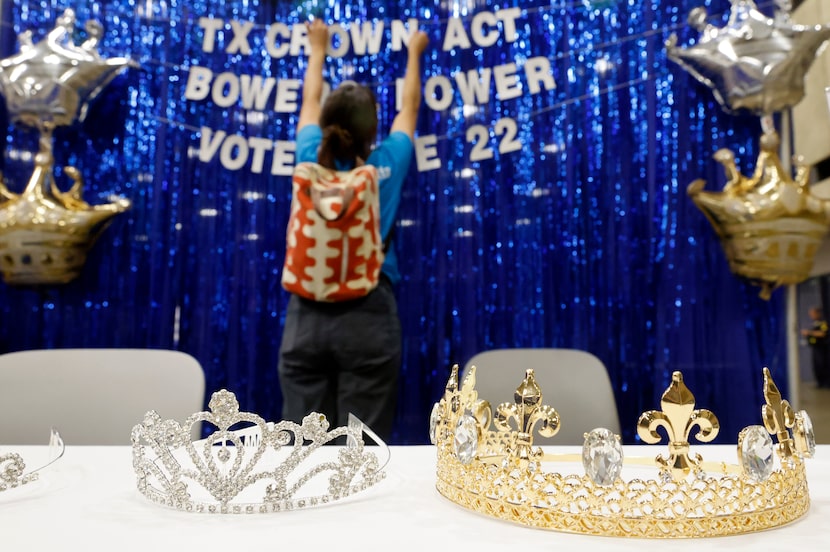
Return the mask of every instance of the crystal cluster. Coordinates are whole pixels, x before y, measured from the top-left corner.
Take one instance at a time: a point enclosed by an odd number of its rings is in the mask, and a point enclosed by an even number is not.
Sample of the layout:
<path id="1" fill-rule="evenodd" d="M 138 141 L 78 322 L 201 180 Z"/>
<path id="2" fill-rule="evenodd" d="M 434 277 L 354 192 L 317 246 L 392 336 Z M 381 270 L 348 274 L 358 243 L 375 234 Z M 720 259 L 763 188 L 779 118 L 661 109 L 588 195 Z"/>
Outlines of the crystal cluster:
<path id="1" fill-rule="evenodd" d="M 36 481 L 39 477 L 39 472 L 61 458 L 65 450 L 65 445 L 57 430 L 51 429 L 48 451 L 48 459 L 46 463 L 36 468 L 26 472 L 26 464 L 20 454 L 15 452 L 0 454 L 0 492 L 15 488 Z"/>
<path id="2" fill-rule="evenodd" d="M 20 455 L 16 453 L 0 454 L 0 491 L 4 491 L 28 483 L 37 479 L 37 473 L 24 474 L 25 468 L 25 463 Z"/>

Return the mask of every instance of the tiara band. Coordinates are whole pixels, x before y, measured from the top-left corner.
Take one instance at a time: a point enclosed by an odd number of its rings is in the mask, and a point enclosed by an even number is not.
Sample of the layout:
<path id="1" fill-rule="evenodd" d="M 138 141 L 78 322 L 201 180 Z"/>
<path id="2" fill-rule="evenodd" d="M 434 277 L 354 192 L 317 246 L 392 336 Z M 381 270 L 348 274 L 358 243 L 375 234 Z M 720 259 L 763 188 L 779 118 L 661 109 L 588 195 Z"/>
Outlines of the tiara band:
<path id="1" fill-rule="evenodd" d="M 290 421 L 268 422 L 256 414 L 240 411 L 236 396 L 226 389 L 212 394 L 208 411 L 192 414 L 182 425 L 174 420 L 162 420 L 155 411 L 148 412 L 142 423 L 135 426 L 132 432 L 133 466 L 136 474 L 138 490 L 152 502 L 188 512 L 205 513 L 267 513 L 313 507 L 339 500 L 369 488 L 385 477 L 384 468 L 389 458 L 389 449 L 375 433 L 354 416 L 350 416 L 349 425 L 330 430 L 326 416 L 312 412 L 299 424 Z M 217 429 L 204 439 L 193 441 L 190 436 L 193 424 L 210 423 Z M 377 454 L 364 446 L 363 433 L 378 445 L 377 452 L 385 456 L 382 464 Z M 340 447 L 327 446 L 343 438 L 347 445 Z"/>
<path id="2" fill-rule="evenodd" d="M 0 454 L 0 492 L 21 486 L 37 480 L 41 471 L 62 457 L 65 450 L 65 445 L 57 430 L 53 428 L 50 433 L 50 437 L 47 461 L 38 467 L 27 471 L 25 462 L 20 454 L 15 452 Z"/>
<path id="3" fill-rule="evenodd" d="M 760 410 L 763 424 L 745 428 L 738 436 L 738 463 L 705 462 L 700 454 L 692 454 L 688 440 L 692 435 L 701 442 L 713 441 L 720 429 L 717 417 L 709 410 L 695 408 L 693 395 L 685 385 L 681 373 L 676 371 L 661 401 L 662 410 L 644 412 L 637 423 L 638 436 L 649 445 L 660 442 L 659 428 L 669 437 L 668 455 L 649 458 L 626 458 L 619 437 L 601 427 L 586 434 L 582 454 L 546 454 L 541 447 L 533 447 L 533 433 L 552 438 L 561 425 L 557 411 L 542 403 L 542 394 L 531 369 L 516 391 L 514 403 L 501 403 L 493 414 L 488 401 L 480 400 L 475 389 L 475 367 L 471 367 L 459 388 L 457 364 L 452 370 L 443 398 L 434 406 L 430 421 L 430 436 L 437 449 L 437 489 L 443 496 L 467 509 L 520 524 L 557 531 L 595 535 L 654 538 L 682 538 L 730 535 L 764 530 L 792 522 L 808 511 L 810 503 L 804 460 L 815 453 L 813 427 L 807 412 L 796 412 L 780 394 L 767 368 L 762 371 L 765 403 Z M 652 466 L 647 476 L 622 479 L 622 466 Z M 549 471 L 551 464 L 581 460 L 584 471 Z"/>

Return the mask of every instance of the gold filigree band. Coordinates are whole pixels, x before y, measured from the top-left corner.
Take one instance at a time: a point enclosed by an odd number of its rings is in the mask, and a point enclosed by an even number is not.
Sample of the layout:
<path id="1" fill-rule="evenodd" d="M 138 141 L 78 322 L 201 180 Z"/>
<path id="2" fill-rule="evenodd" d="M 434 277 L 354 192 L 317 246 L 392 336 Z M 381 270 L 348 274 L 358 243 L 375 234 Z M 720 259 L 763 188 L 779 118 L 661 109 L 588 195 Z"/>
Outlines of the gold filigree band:
<path id="1" fill-rule="evenodd" d="M 805 411 L 796 413 L 781 396 L 766 367 L 763 372 L 764 404 L 761 410 L 763 425 L 749 426 L 738 435 L 738 463 L 704 461 L 701 455 L 691 453 L 689 437 L 708 443 L 718 434 L 720 425 L 713 411 L 695 408 L 695 400 L 677 371 L 661 400 L 661 410 L 646 411 L 638 421 L 638 434 L 647 443 L 659 443 L 663 431 L 668 439 L 668 455 L 649 459 L 640 457 L 624 458 L 620 438 L 601 428 L 587 434 L 582 454 L 552 454 L 533 446 L 534 429 L 538 424 L 550 437 L 558 432 L 560 421 L 555 409 L 542 403 L 542 395 L 531 369 L 515 393 L 515 404 L 498 405 L 495 422 L 488 402 L 479 399 L 475 387 L 475 369 L 471 369 L 459 388 L 458 367 L 454 367 L 442 399 L 434 406 L 430 431 L 437 450 L 437 489 L 442 495 L 463 507 L 489 516 L 539 528 L 594 535 L 657 538 L 709 537 L 754 532 L 786 524 L 804 515 L 810 505 L 804 459 L 812 456 L 815 446 L 811 423 Z M 623 466 L 650 466 L 656 469 L 657 477 L 623 478 L 621 472 Z M 550 470 L 551 465 L 581 460 L 586 472 Z"/>

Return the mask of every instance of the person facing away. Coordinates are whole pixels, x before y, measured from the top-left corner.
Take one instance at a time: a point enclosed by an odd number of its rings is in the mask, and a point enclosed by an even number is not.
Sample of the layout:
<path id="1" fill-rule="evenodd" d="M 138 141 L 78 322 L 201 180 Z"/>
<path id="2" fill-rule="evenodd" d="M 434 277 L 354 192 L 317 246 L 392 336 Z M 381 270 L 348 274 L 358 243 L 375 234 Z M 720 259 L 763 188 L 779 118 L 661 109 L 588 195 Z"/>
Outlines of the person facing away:
<path id="1" fill-rule="evenodd" d="M 824 317 L 822 308 L 818 307 L 813 307 L 807 311 L 812 321 L 812 327 L 808 329 L 802 329 L 801 334 L 807 339 L 807 343 L 811 349 L 814 375 L 818 388 L 825 388 L 830 387 L 830 336 L 828 333 L 830 326 Z"/>
<path id="2" fill-rule="evenodd" d="M 329 38 L 328 28 L 319 18 L 307 24 L 310 52 L 305 77 L 296 137 L 296 163 L 315 162 L 327 168 L 342 171 L 366 164 L 378 168 L 379 182 L 381 239 L 387 248 L 378 286 L 364 297 L 340 302 L 315 301 L 292 294 L 289 300 L 281 345 L 278 372 L 283 398 L 283 419 L 299 422 L 310 412 L 324 413 L 332 427 L 347 425 L 349 413 L 353 414 L 386 441 L 390 437 L 394 420 L 401 360 L 401 329 L 393 287 L 400 279 L 395 251 L 388 242 L 400 202 L 402 185 L 412 159 L 414 134 L 421 100 L 420 56 L 429 42 L 425 32 L 415 32 L 409 40 L 401 108 L 393 120 L 389 134 L 375 148 L 378 121 L 374 94 L 370 89 L 352 81 L 342 82 L 322 104 L 323 69 Z"/>

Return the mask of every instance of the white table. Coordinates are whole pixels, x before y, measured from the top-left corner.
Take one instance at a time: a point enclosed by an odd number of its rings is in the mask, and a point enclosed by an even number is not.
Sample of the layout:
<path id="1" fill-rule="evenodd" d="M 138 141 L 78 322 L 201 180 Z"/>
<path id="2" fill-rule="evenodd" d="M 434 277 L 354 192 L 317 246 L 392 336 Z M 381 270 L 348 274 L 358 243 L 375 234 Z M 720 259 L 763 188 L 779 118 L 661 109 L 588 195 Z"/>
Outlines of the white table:
<path id="1" fill-rule="evenodd" d="M 584 550 L 645 551 L 709 550 L 716 549 L 759 552 L 767 550 L 830 551 L 830 445 L 822 445 L 807 466 L 812 505 L 810 511 L 794 524 L 761 533 L 708 539 L 660 540 L 625 539 L 566 534 L 534 529 L 493 519 L 465 510 L 444 498 L 435 489 L 435 448 L 428 446 L 392 446 L 387 478 L 369 491 L 320 508 L 271 514 L 192 514 L 169 509 L 151 503 L 136 490 L 129 447 L 68 446 L 63 458 L 43 471 L 38 481 L 0 493 L 0 550 L 9 552 L 79 550 L 86 552 L 222 551 L 235 552 L 306 550 L 357 551 L 486 551 L 515 552 Z M 33 468 L 46 454 L 46 447 L 1 447 L 0 452 L 18 451 Z M 734 446 L 707 446 L 697 449 L 709 460 L 734 458 Z M 553 452 L 577 452 L 579 447 L 553 447 Z"/>

